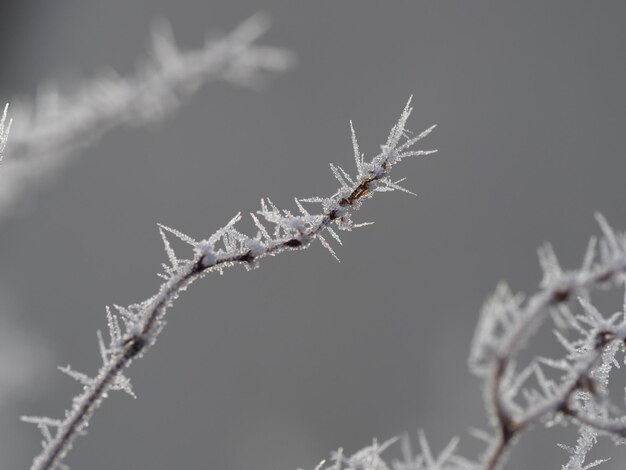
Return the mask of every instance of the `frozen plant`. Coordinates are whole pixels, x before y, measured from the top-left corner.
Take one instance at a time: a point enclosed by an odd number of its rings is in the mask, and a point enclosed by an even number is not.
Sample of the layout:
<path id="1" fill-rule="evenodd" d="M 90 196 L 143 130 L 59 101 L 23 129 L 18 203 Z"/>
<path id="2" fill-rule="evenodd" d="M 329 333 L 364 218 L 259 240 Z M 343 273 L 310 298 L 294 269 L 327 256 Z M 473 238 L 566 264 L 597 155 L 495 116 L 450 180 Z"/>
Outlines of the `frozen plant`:
<path id="1" fill-rule="evenodd" d="M 575 448 L 563 446 L 571 455 L 566 469 L 581 470 L 598 465 L 600 460 L 585 465 L 585 456 L 595 441 L 597 434 L 610 434 L 620 443 L 626 435 L 626 412 L 620 410 L 609 397 L 609 371 L 620 364 L 615 355 L 623 352 L 626 339 L 626 306 L 619 312 L 606 318 L 590 302 L 590 293 L 593 289 L 624 285 L 626 266 L 626 236 L 616 233 L 601 215 L 596 215 L 603 235 L 600 239 L 591 238 L 580 269 L 562 270 L 551 246 L 547 244 L 538 251 L 544 275 L 538 292 L 527 298 L 520 294 L 513 294 L 505 284 L 500 284 L 491 298 L 485 304 L 476 330 L 469 361 L 471 370 L 485 381 L 485 395 L 488 413 L 495 428 L 482 463 L 485 469 L 498 468 L 512 444 L 528 426 L 542 420 L 549 425 L 571 421 L 581 426 L 581 435 Z M 524 368 L 518 369 L 516 362 L 520 351 L 540 325 L 550 316 L 554 317 L 556 338 L 565 348 L 565 357 L 557 359 L 536 357 Z M 575 314 L 566 304 L 571 300 L 577 301 L 582 309 Z M 557 377 L 549 373 L 546 368 L 555 369 Z M 573 332 L 578 338 L 570 338 Z"/>
<path id="2" fill-rule="evenodd" d="M 398 184 L 403 180 L 393 181 L 390 176 L 391 169 L 405 158 L 432 154 L 434 150 L 415 150 L 414 145 L 431 132 L 434 126 L 413 137 L 406 129 L 406 123 L 412 111 L 409 100 L 378 154 L 370 160 L 366 160 L 360 150 L 354 129 L 351 124 L 353 155 L 356 171 L 351 174 L 340 167 L 331 164 L 331 169 L 340 186 L 331 196 L 295 200 L 298 213 L 278 208 L 268 199 L 261 199 L 261 209 L 251 217 L 258 230 L 255 235 L 246 235 L 235 227 L 242 216 L 238 213 L 230 222 L 206 239 L 197 240 L 177 230 L 161 225 L 159 229 L 168 259 L 159 275 L 165 279 L 157 294 L 144 301 L 125 307 L 115 306 L 106 310 L 109 335 L 108 341 L 98 332 L 98 344 L 103 364 L 93 377 L 74 370 L 69 366 L 60 369 L 83 385 L 83 391 L 73 399 L 72 406 L 62 418 L 24 417 L 23 420 L 37 425 L 43 434 L 43 450 L 33 461 L 32 470 L 58 469 L 77 436 L 84 434 L 90 417 L 111 390 L 122 390 L 135 397 L 130 380 L 125 374 L 127 368 L 154 344 L 164 324 L 165 313 L 175 300 L 192 282 L 214 271 L 222 272 L 227 266 L 242 265 L 248 269 L 256 268 L 262 258 L 284 252 L 306 249 L 317 239 L 336 258 L 335 252 L 323 232 L 342 243 L 336 230 L 351 230 L 366 224 L 353 223 L 352 216 L 373 193 L 398 190 L 410 192 Z M 186 243 L 194 250 L 190 259 L 180 257 L 171 247 L 168 237 L 173 235 Z M 319 204 L 317 212 L 304 208 L 307 203 Z"/>
<path id="3" fill-rule="evenodd" d="M 62 95 L 51 87 L 43 88 L 33 105 L 17 104 L 12 111 L 15 121 L 10 144 L 7 148 L 4 168 L 0 178 L 0 217 L 9 209 L 21 194 L 42 177 L 59 169 L 76 150 L 90 145 L 109 130 L 122 125 L 142 125 L 160 120 L 173 111 L 183 99 L 194 93 L 205 83 L 220 80 L 246 86 L 257 86 L 265 73 L 285 71 L 293 62 L 293 55 L 284 49 L 255 44 L 256 40 L 269 28 L 269 21 L 264 15 L 257 14 L 241 24 L 226 36 L 216 39 L 208 39 L 203 47 L 197 50 L 180 52 L 177 47 L 170 27 L 166 22 L 155 23 L 152 33 L 151 58 L 140 66 L 135 75 L 124 78 L 111 71 L 84 83 L 77 91 L 68 96 Z M 5 144 L 5 135 L 0 132 L 0 148 Z"/>

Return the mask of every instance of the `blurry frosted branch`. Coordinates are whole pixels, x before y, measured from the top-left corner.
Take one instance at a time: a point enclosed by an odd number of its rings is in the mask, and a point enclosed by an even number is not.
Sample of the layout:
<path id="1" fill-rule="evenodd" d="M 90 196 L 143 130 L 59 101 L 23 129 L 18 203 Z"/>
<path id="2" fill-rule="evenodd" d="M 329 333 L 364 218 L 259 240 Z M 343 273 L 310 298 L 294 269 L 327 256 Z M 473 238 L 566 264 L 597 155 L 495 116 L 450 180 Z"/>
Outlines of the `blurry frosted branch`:
<path id="1" fill-rule="evenodd" d="M 293 63 L 293 55 L 284 49 L 258 45 L 254 42 L 268 29 L 268 20 L 262 15 L 256 15 L 235 28 L 230 34 L 215 40 L 208 40 L 201 49 L 190 51 L 178 51 L 168 24 L 157 24 L 153 27 L 151 60 L 139 67 L 135 75 L 126 78 L 120 77 L 111 71 L 85 84 L 71 96 L 64 96 L 51 89 L 43 91 L 32 106 L 18 104 L 11 109 L 15 123 L 5 155 L 5 160 L 0 180 L 0 217 L 9 209 L 21 194 L 42 177 L 55 171 L 78 149 L 88 146 L 115 126 L 140 125 L 159 120 L 175 109 L 184 98 L 194 93 L 205 83 L 218 80 L 254 87 L 266 72 L 283 72 Z M 4 144 L 5 134 L 0 133 L 0 143 Z"/>
<path id="2" fill-rule="evenodd" d="M 60 419 L 29 417 L 23 419 L 38 425 L 44 436 L 44 450 L 34 460 L 32 468 L 38 470 L 57 468 L 77 436 L 83 433 L 92 414 L 111 390 L 123 390 L 134 396 L 129 379 L 124 375 L 125 369 L 154 343 L 163 326 L 166 310 L 180 294 L 194 281 L 213 271 L 222 272 L 226 267 L 242 265 L 249 269 L 256 268 L 262 258 L 284 252 L 305 249 L 317 240 L 335 256 L 334 250 L 322 233 L 326 232 L 339 243 L 340 239 L 335 229 L 348 230 L 361 226 L 352 222 L 352 214 L 361 207 L 362 203 L 376 192 L 406 190 L 388 176 L 393 166 L 408 157 L 427 155 L 435 151 L 414 150 L 412 146 L 430 133 L 434 126 L 411 138 L 405 127 L 412 110 L 408 102 L 398 121 L 391 130 L 379 154 L 367 162 L 359 149 L 355 133 L 352 128 L 352 144 L 356 172 L 350 175 L 340 167 L 331 164 L 331 169 L 340 186 L 332 196 L 294 200 L 299 212 L 296 216 L 288 210 L 279 210 L 269 199 L 261 200 L 261 211 L 250 215 L 258 230 L 254 236 L 249 236 L 237 230 L 235 226 L 242 216 L 238 213 L 230 222 L 207 239 L 198 241 L 176 230 L 161 225 L 159 229 L 168 259 L 160 276 L 165 279 L 157 294 L 142 302 L 125 307 L 115 306 L 114 310 L 106 309 L 110 338 L 107 344 L 98 332 L 98 341 L 103 365 L 93 378 L 67 367 L 60 369 L 83 385 L 83 392 L 74 399 L 72 408 Z M 179 257 L 174 251 L 168 239 L 172 234 L 193 248 L 193 256 L 190 260 Z M 310 213 L 302 203 L 320 203 L 320 212 Z"/>
<path id="3" fill-rule="evenodd" d="M 0 161 L 3 159 L 4 155 L 3 155 L 12 123 L 12 118 L 7 123 L 7 118 L 8 104 L 6 104 L 3 111 L 2 115 L 0 119 Z"/>
<path id="4" fill-rule="evenodd" d="M 623 353 L 626 336 L 626 304 L 620 312 L 608 317 L 603 316 L 590 302 L 590 291 L 615 285 L 623 286 L 626 267 L 626 236 L 613 231 L 604 218 L 597 215 L 603 236 L 598 240 L 592 237 L 580 269 L 568 271 L 562 269 L 551 247 L 547 245 L 538 252 L 544 275 L 538 292 L 525 300 L 521 294 L 513 294 L 506 285 L 500 284 L 495 293 L 485 304 L 476 330 L 469 362 L 471 370 L 484 380 L 487 408 L 495 430 L 483 460 L 484 469 L 500 468 L 510 446 L 528 426 L 541 420 L 549 425 L 571 421 L 581 426 L 581 433 L 576 447 L 561 446 L 572 455 L 565 469 L 582 470 L 601 464 L 600 460 L 585 464 L 585 458 L 599 433 L 611 434 L 619 444 L 626 435 L 626 413 L 610 400 L 608 389 L 610 370 L 620 366 L 615 354 Z M 519 352 L 536 330 L 551 315 L 555 322 L 555 335 L 567 354 L 558 360 L 536 357 L 525 368 L 518 370 L 516 363 Z M 581 312 L 575 315 L 566 303 L 577 297 Z"/>

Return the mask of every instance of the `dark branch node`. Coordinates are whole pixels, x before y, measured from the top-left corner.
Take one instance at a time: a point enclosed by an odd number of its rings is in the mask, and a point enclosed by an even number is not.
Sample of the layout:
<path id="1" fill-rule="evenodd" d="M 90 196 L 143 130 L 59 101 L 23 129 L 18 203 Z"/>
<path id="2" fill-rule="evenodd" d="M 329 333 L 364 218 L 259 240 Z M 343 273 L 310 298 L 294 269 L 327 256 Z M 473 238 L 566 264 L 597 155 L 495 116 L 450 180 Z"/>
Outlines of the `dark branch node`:
<path id="1" fill-rule="evenodd" d="M 576 389 L 577 389 L 589 392 L 591 395 L 595 395 L 597 391 L 596 383 L 595 383 L 594 379 L 588 376 L 583 376 L 578 379 L 576 383 Z"/>
<path id="2" fill-rule="evenodd" d="M 283 243 L 286 245 L 284 246 L 293 247 L 298 247 L 302 245 L 302 243 L 300 240 L 296 239 L 291 239 Z"/>
<path id="3" fill-rule="evenodd" d="M 568 300 L 571 294 L 571 290 L 567 288 L 563 288 L 565 289 L 556 289 L 552 294 L 552 302 L 555 303 L 560 303 L 564 302 Z"/>
<path id="4" fill-rule="evenodd" d="M 203 271 L 208 267 L 205 263 L 205 255 L 202 255 L 195 263 L 193 266 L 192 271 L 193 274 L 197 274 L 202 272 Z"/>
<path id="5" fill-rule="evenodd" d="M 609 331 L 601 331 L 596 334 L 595 341 L 595 349 L 599 349 L 605 346 L 606 345 L 615 338 L 615 334 Z"/>
<path id="6" fill-rule="evenodd" d="M 147 339 L 142 335 L 134 335 L 131 337 L 126 339 L 123 344 L 125 348 L 124 355 L 125 359 L 129 360 L 133 358 L 139 354 L 148 344 Z"/>
<path id="7" fill-rule="evenodd" d="M 572 415 L 572 410 L 567 400 L 565 400 L 555 409 L 559 412 L 565 415 Z"/>
<path id="8" fill-rule="evenodd" d="M 245 262 L 250 263 L 254 261 L 254 257 L 251 252 L 252 251 L 249 251 L 237 257 L 237 261 Z"/>
<path id="9" fill-rule="evenodd" d="M 612 278 L 614 274 L 613 270 L 607 270 L 606 272 L 601 275 L 597 278 L 597 281 L 601 283 L 607 282 Z"/>
<path id="10" fill-rule="evenodd" d="M 500 420 L 500 424 L 502 436 L 502 440 L 504 444 L 507 444 L 515 435 L 518 432 L 519 428 L 518 424 L 513 420 L 507 416 L 507 417 L 501 415 L 499 418 Z"/>

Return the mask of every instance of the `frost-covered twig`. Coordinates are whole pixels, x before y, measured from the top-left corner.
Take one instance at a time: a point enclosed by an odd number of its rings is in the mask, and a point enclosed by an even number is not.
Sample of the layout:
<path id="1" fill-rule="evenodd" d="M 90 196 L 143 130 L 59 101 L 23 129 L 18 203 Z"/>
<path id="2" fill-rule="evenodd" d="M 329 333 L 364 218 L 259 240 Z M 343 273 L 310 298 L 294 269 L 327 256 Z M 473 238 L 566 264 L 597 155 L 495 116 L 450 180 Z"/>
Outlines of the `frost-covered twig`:
<path id="1" fill-rule="evenodd" d="M 27 421 L 37 423 L 44 435 L 44 450 L 34 460 L 32 469 L 40 470 L 56 468 L 70 449 L 73 440 L 83 432 L 93 412 L 111 390 L 121 389 L 133 394 L 129 379 L 123 373 L 134 360 L 142 355 L 155 341 L 164 324 L 163 320 L 166 310 L 173 302 L 193 281 L 213 271 L 222 271 L 225 267 L 241 264 L 250 269 L 257 266 L 261 258 L 283 252 L 305 249 L 317 238 L 334 256 L 334 251 L 321 233 L 325 231 L 339 241 L 335 228 L 347 230 L 360 226 L 351 220 L 352 213 L 360 208 L 363 201 L 378 191 L 404 190 L 388 176 L 395 164 L 408 157 L 426 155 L 435 151 L 412 150 L 413 145 L 430 133 L 434 126 L 414 137 L 409 137 L 405 127 L 412 110 L 409 100 L 398 121 L 393 127 L 379 154 L 367 162 L 360 150 L 352 127 L 353 154 L 356 165 L 356 174 L 350 175 L 339 166 L 330 166 L 341 187 L 331 196 L 325 198 L 295 199 L 300 214 L 294 216 L 289 210 L 279 210 L 269 199 L 261 201 L 261 210 L 257 212 L 264 220 L 250 214 L 259 231 L 253 238 L 240 232 L 234 226 L 241 216 L 237 215 L 225 226 L 205 240 L 197 241 L 178 231 L 161 225 L 160 230 L 169 262 L 163 265 L 165 281 L 156 295 L 143 302 L 125 307 L 116 306 L 115 311 L 106 309 L 110 339 L 108 346 L 98 333 L 99 346 L 103 364 L 95 377 L 91 378 L 68 367 L 61 369 L 84 385 L 84 391 L 73 400 L 73 406 L 62 419 L 26 417 Z M 192 246 L 194 254 L 193 259 L 182 259 L 177 256 L 168 241 L 167 234 L 171 234 Z M 321 203 L 321 213 L 312 214 L 303 206 L 303 202 Z"/>
<path id="2" fill-rule="evenodd" d="M 510 445 L 518 435 L 532 423 L 547 418 L 558 420 L 564 417 L 599 431 L 624 436 L 624 419 L 613 420 L 608 418 L 610 409 L 607 393 L 608 373 L 612 364 L 617 364 L 614 356 L 626 338 L 626 310 L 606 319 L 588 302 L 589 291 L 612 283 L 623 284 L 626 267 L 626 236 L 614 232 L 603 217 L 598 214 L 597 218 L 604 235 L 598 243 L 595 238 L 590 241 L 581 269 L 572 271 L 562 270 L 551 247 L 547 245 L 538 252 L 544 273 L 540 291 L 525 301 L 521 295 L 514 295 L 504 283 L 498 287 L 495 294 L 486 302 L 475 334 L 469 363 L 473 372 L 484 379 L 488 412 L 497 429 L 483 461 L 484 469 L 494 469 L 500 465 Z M 538 358 L 520 372 L 516 370 L 515 361 L 520 349 L 546 318 L 551 311 L 562 324 L 575 329 L 582 337 L 576 342 L 569 342 L 560 330 L 556 330 L 557 337 L 567 350 L 567 357 L 558 361 Z M 579 297 L 584 313 L 575 317 L 565 306 L 566 301 Z M 563 376 L 557 384 L 548 378 L 542 368 L 545 364 L 563 372 Z M 515 400 L 520 394 L 526 399 L 526 405 L 519 405 Z M 539 388 L 527 388 L 529 379 L 535 380 Z M 572 466 L 571 470 L 585 468 Z"/>
<path id="3" fill-rule="evenodd" d="M 84 84 L 72 95 L 64 96 L 51 89 L 43 90 L 33 106 L 19 103 L 12 108 L 15 123 L 10 142 L 6 149 L 5 163 L 0 179 L 0 217 L 29 186 L 40 178 L 57 170 L 77 149 L 86 147 L 113 128 L 122 125 L 139 125 L 159 120 L 176 108 L 181 100 L 197 91 L 205 83 L 221 80 L 244 85 L 255 85 L 264 72 L 283 72 L 293 63 L 293 55 L 284 49 L 254 44 L 269 27 L 267 17 L 258 14 L 245 21 L 223 38 L 208 40 L 201 49 L 182 52 L 178 50 L 169 26 L 161 22 L 153 27 L 151 59 L 140 67 L 134 76 L 123 78 L 110 71 Z"/>

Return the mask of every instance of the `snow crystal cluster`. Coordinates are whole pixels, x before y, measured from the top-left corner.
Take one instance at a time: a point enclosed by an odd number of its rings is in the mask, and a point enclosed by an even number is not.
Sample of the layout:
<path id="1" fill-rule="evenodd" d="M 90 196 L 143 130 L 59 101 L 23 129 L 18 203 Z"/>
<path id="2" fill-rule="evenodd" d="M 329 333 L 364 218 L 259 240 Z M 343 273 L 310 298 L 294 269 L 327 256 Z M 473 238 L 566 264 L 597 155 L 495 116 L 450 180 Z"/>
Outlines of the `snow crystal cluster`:
<path id="1" fill-rule="evenodd" d="M 13 108 L 15 124 L 6 154 L 4 170 L 0 176 L 0 214 L 10 206 L 23 191 L 39 178 L 57 170 L 76 150 L 90 145 L 109 130 L 121 125 L 139 125 L 159 120 L 175 109 L 182 99 L 194 93 L 205 83 L 217 80 L 248 86 L 255 86 L 266 72 L 283 72 L 293 63 L 293 55 L 283 49 L 255 44 L 256 40 L 268 29 L 268 20 L 262 15 L 256 15 L 240 25 L 228 35 L 218 39 L 209 39 L 203 47 L 197 50 L 180 52 L 176 45 L 168 24 L 160 23 L 153 28 L 151 59 L 140 66 L 136 74 L 126 78 L 109 71 L 79 87 L 78 91 L 70 95 L 62 95 L 51 86 L 44 87 L 33 105 L 17 103 Z M 4 143 L 4 134 L 0 133 L 0 146 Z"/>
<path id="2" fill-rule="evenodd" d="M 367 161 L 360 151 L 354 130 L 351 125 L 353 156 L 356 166 L 356 173 L 351 175 L 340 167 L 331 164 L 331 169 L 340 186 L 332 196 L 324 198 L 296 199 L 297 213 L 276 207 L 268 198 L 261 200 L 261 209 L 251 216 L 257 229 L 256 235 L 248 235 L 238 230 L 236 224 L 242 218 L 239 214 L 208 238 L 199 241 L 175 229 L 159 224 L 159 230 L 168 260 L 159 274 L 164 280 L 158 293 L 145 301 L 125 307 L 115 306 L 107 311 L 109 338 L 108 345 L 98 332 L 98 341 L 103 365 L 93 378 L 66 366 L 60 369 L 83 385 L 83 392 L 74 399 L 72 407 L 61 420 L 44 417 L 24 417 L 25 421 L 36 424 L 44 434 L 43 452 L 34 459 L 32 470 L 57 468 L 71 447 L 73 440 L 84 432 L 91 415 L 111 390 L 123 390 L 134 396 L 130 381 L 124 374 L 125 369 L 154 343 L 163 326 L 166 310 L 190 283 L 212 271 L 222 272 L 226 267 L 241 264 L 249 269 L 257 266 L 261 258 L 283 252 L 304 249 L 317 240 L 336 257 L 336 253 L 322 233 L 326 232 L 340 244 L 340 239 L 336 230 L 349 230 L 364 225 L 352 222 L 352 214 L 361 207 L 362 202 L 376 193 L 398 190 L 407 191 L 396 181 L 392 181 L 389 174 L 393 166 L 405 158 L 430 154 L 435 151 L 413 150 L 413 146 L 432 131 L 434 126 L 416 136 L 410 136 L 405 126 L 412 111 L 409 100 L 398 121 L 392 128 L 378 155 Z M 179 257 L 171 246 L 168 236 L 174 236 L 191 246 L 192 258 Z M 355 468 L 374 468 L 368 452 L 362 452 L 348 461 Z M 320 209 L 316 214 L 305 208 L 303 203 L 317 204 Z M 388 444 L 374 448 L 373 452 L 382 451 Z M 382 470 L 382 462 L 375 468 Z"/>

